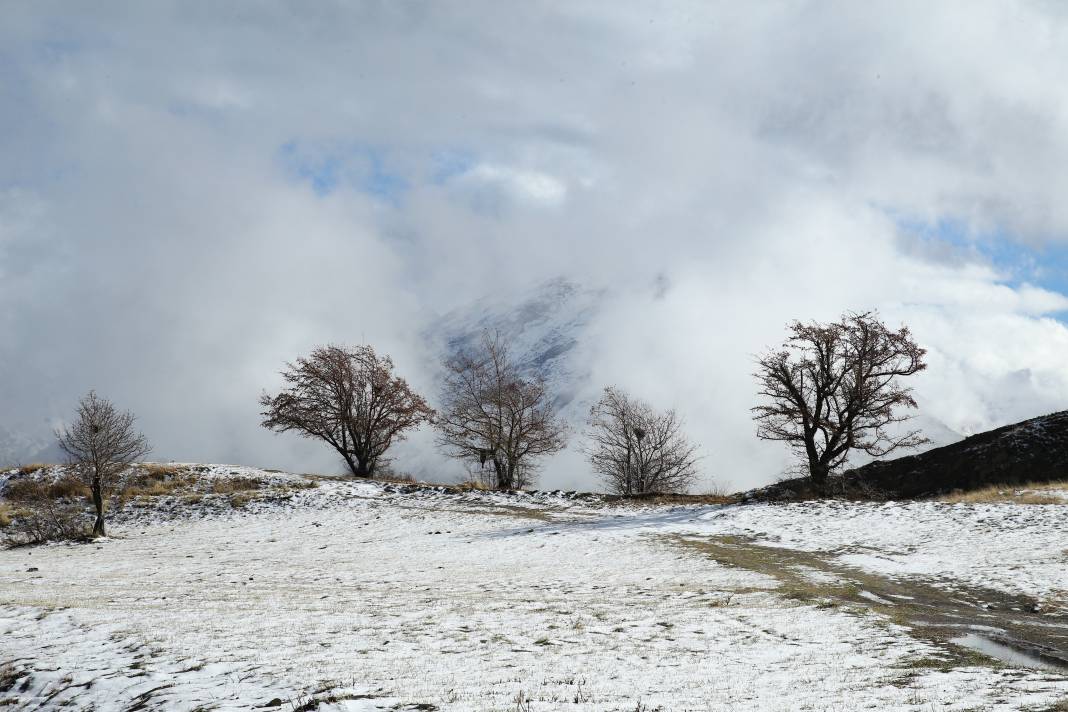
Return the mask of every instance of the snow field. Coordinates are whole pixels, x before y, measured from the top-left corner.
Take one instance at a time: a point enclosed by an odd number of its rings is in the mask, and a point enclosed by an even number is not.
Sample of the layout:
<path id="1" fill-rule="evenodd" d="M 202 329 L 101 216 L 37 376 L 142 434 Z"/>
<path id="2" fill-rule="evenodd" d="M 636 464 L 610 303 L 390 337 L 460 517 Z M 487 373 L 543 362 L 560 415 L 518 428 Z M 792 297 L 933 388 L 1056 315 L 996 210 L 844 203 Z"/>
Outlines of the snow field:
<path id="1" fill-rule="evenodd" d="M 941 651 L 877 616 L 800 604 L 775 595 L 776 581 L 765 575 L 726 567 L 676 542 L 675 537 L 751 531 L 797 546 L 803 526 L 814 527 L 813 541 L 833 530 L 832 512 L 816 508 L 802 524 L 783 507 L 599 509 L 590 506 L 487 495 L 442 496 L 390 494 L 377 485 L 326 481 L 283 502 L 262 503 L 189 521 L 144 510 L 112 525 L 113 538 L 91 545 L 61 545 L 0 551 L 0 658 L 27 672 L 0 700 L 15 696 L 21 709 L 52 709 L 67 701 L 79 708 L 127 709 L 144 697 L 144 709 L 253 709 L 277 698 L 290 710 L 311 694 L 363 697 L 322 704 L 319 709 L 517 710 L 637 710 L 817 710 L 1036 709 L 1068 697 L 1068 680 L 1037 671 L 968 667 L 944 672 L 912 665 Z"/>

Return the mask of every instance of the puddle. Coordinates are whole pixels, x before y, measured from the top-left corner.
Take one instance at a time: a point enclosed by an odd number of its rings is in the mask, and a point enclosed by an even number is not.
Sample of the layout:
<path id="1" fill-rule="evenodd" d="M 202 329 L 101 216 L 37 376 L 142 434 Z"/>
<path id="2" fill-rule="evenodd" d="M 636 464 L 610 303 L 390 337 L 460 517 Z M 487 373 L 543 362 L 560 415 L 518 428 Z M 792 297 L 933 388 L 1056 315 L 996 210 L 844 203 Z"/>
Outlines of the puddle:
<path id="1" fill-rule="evenodd" d="M 1067 667 L 1048 660 L 1022 652 L 1016 649 L 976 634 L 968 634 L 950 639 L 950 642 L 979 652 L 999 660 L 1011 666 L 1042 669 L 1063 672 Z"/>
<path id="2" fill-rule="evenodd" d="M 894 605 L 893 602 L 879 596 L 878 595 L 862 589 L 858 594 L 860 597 L 873 602 L 885 605 Z"/>

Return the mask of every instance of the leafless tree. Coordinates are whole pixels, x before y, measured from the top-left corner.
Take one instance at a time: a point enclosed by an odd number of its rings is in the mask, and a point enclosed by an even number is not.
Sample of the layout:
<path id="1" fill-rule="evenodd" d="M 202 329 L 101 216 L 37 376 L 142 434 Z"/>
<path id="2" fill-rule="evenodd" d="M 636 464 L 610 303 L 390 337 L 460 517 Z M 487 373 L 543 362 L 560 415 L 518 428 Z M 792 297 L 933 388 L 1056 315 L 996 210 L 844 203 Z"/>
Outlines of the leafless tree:
<path id="1" fill-rule="evenodd" d="M 95 509 L 96 517 L 92 535 L 96 537 L 105 536 L 104 508 L 106 500 L 120 483 L 120 477 L 130 465 L 144 457 L 151 449 L 145 437 L 134 429 L 135 417 L 129 412 L 119 412 L 112 403 L 90 391 L 79 403 L 76 419 L 70 427 L 64 426 L 56 431 L 59 446 L 68 457 L 75 476 L 89 488 Z"/>
<path id="2" fill-rule="evenodd" d="M 567 429 L 557 416 L 543 380 L 521 378 L 510 356 L 507 346 L 498 335 L 484 334 L 479 350 L 459 354 L 448 360 L 441 397 L 443 407 L 436 420 L 439 445 L 449 454 L 479 467 L 493 465 L 493 486 L 499 489 L 514 489 L 528 486 L 532 481 L 534 461 L 539 457 L 562 450 L 566 444 Z"/>
<path id="3" fill-rule="evenodd" d="M 403 439 L 408 431 L 432 420 L 433 412 L 423 397 L 413 391 L 406 381 L 393 373 L 394 365 L 389 356 L 378 356 L 371 346 L 361 346 L 349 349 L 331 345 L 314 349 L 310 356 L 299 358 L 281 373 L 286 385 L 278 395 L 263 394 L 260 400 L 264 427 L 278 432 L 295 431 L 307 437 L 323 440 L 338 451 L 355 477 L 373 477 L 390 447 Z"/>
<path id="4" fill-rule="evenodd" d="M 645 402 L 633 398 L 618 388 L 606 387 L 601 398 L 590 410 L 587 435 L 591 444 L 586 453 L 594 470 L 614 493 L 628 495 L 654 492 L 675 493 L 687 491 L 697 477 L 697 447 L 689 442 L 682 431 L 683 423 L 674 410 L 658 412 Z"/>
<path id="5" fill-rule="evenodd" d="M 873 312 L 849 313 L 829 324 L 792 322 L 788 338 L 780 350 L 768 352 L 759 359 L 757 377 L 765 404 L 753 408 L 759 438 L 787 442 L 807 469 L 813 484 L 822 490 L 828 476 L 846 462 L 852 450 L 861 450 L 875 457 L 928 442 L 919 431 L 893 432 L 891 427 L 911 418 L 900 410 L 918 407 L 909 388 L 901 386 L 899 379 L 925 370 L 925 350 L 917 345 L 907 327 L 892 331 Z"/>

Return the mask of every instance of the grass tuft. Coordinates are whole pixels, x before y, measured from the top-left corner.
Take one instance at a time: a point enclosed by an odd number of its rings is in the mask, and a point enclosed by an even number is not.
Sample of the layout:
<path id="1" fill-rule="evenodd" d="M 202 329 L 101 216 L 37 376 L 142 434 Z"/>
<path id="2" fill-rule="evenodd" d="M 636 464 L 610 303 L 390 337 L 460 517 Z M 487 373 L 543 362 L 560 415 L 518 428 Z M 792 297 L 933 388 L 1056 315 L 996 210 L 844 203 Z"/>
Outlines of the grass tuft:
<path id="1" fill-rule="evenodd" d="M 144 463 L 139 467 L 147 474 L 156 478 L 177 477 L 188 472 L 188 468 L 182 466 L 169 463 Z"/>
<path id="2" fill-rule="evenodd" d="M 13 688 L 21 676 L 12 664 L 5 662 L 0 665 L 0 693 L 8 692 Z"/>
<path id="3" fill-rule="evenodd" d="M 479 479 L 474 478 L 470 478 L 456 485 L 459 489 L 469 491 L 473 490 L 480 491 L 487 491 L 493 489 L 488 485 Z"/>
<path id="4" fill-rule="evenodd" d="M 231 478 L 215 480 L 212 484 L 211 491 L 215 494 L 231 494 L 256 490 L 260 489 L 264 484 L 263 480 L 253 477 L 231 477 Z"/>
<path id="5" fill-rule="evenodd" d="M 245 506 L 255 498 L 250 492 L 246 490 L 247 491 L 239 491 L 229 495 L 229 502 L 232 508 L 237 509 L 243 508 Z"/>

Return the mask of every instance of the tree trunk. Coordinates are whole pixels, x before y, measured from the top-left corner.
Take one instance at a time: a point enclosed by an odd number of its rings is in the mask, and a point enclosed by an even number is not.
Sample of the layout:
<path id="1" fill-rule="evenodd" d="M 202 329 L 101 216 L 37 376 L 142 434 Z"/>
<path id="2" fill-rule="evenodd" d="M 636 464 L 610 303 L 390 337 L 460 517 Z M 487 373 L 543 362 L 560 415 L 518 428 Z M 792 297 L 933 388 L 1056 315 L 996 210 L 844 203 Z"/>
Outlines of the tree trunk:
<path id="1" fill-rule="evenodd" d="M 826 464 L 817 462 L 810 465 L 810 475 L 814 487 L 819 494 L 825 494 L 826 490 L 826 483 L 829 473 L 829 469 Z"/>
<path id="2" fill-rule="evenodd" d="M 92 497 L 96 513 L 96 517 L 92 535 L 94 537 L 106 537 L 103 510 L 103 500 L 101 484 L 99 479 L 94 479 L 91 489 L 92 493 Z"/>
<path id="3" fill-rule="evenodd" d="M 358 465 L 348 453 L 339 449 L 339 451 L 345 461 L 351 472 L 354 477 L 360 477 Z"/>
<path id="4" fill-rule="evenodd" d="M 502 490 L 511 489 L 511 484 L 508 469 L 500 459 L 495 457 L 493 460 L 495 471 L 497 489 Z"/>
<path id="5" fill-rule="evenodd" d="M 366 460 L 358 460 L 356 468 L 354 472 L 355 476 L 361 478 L 370 478 L 372 474 L 371 470 Z"/>

